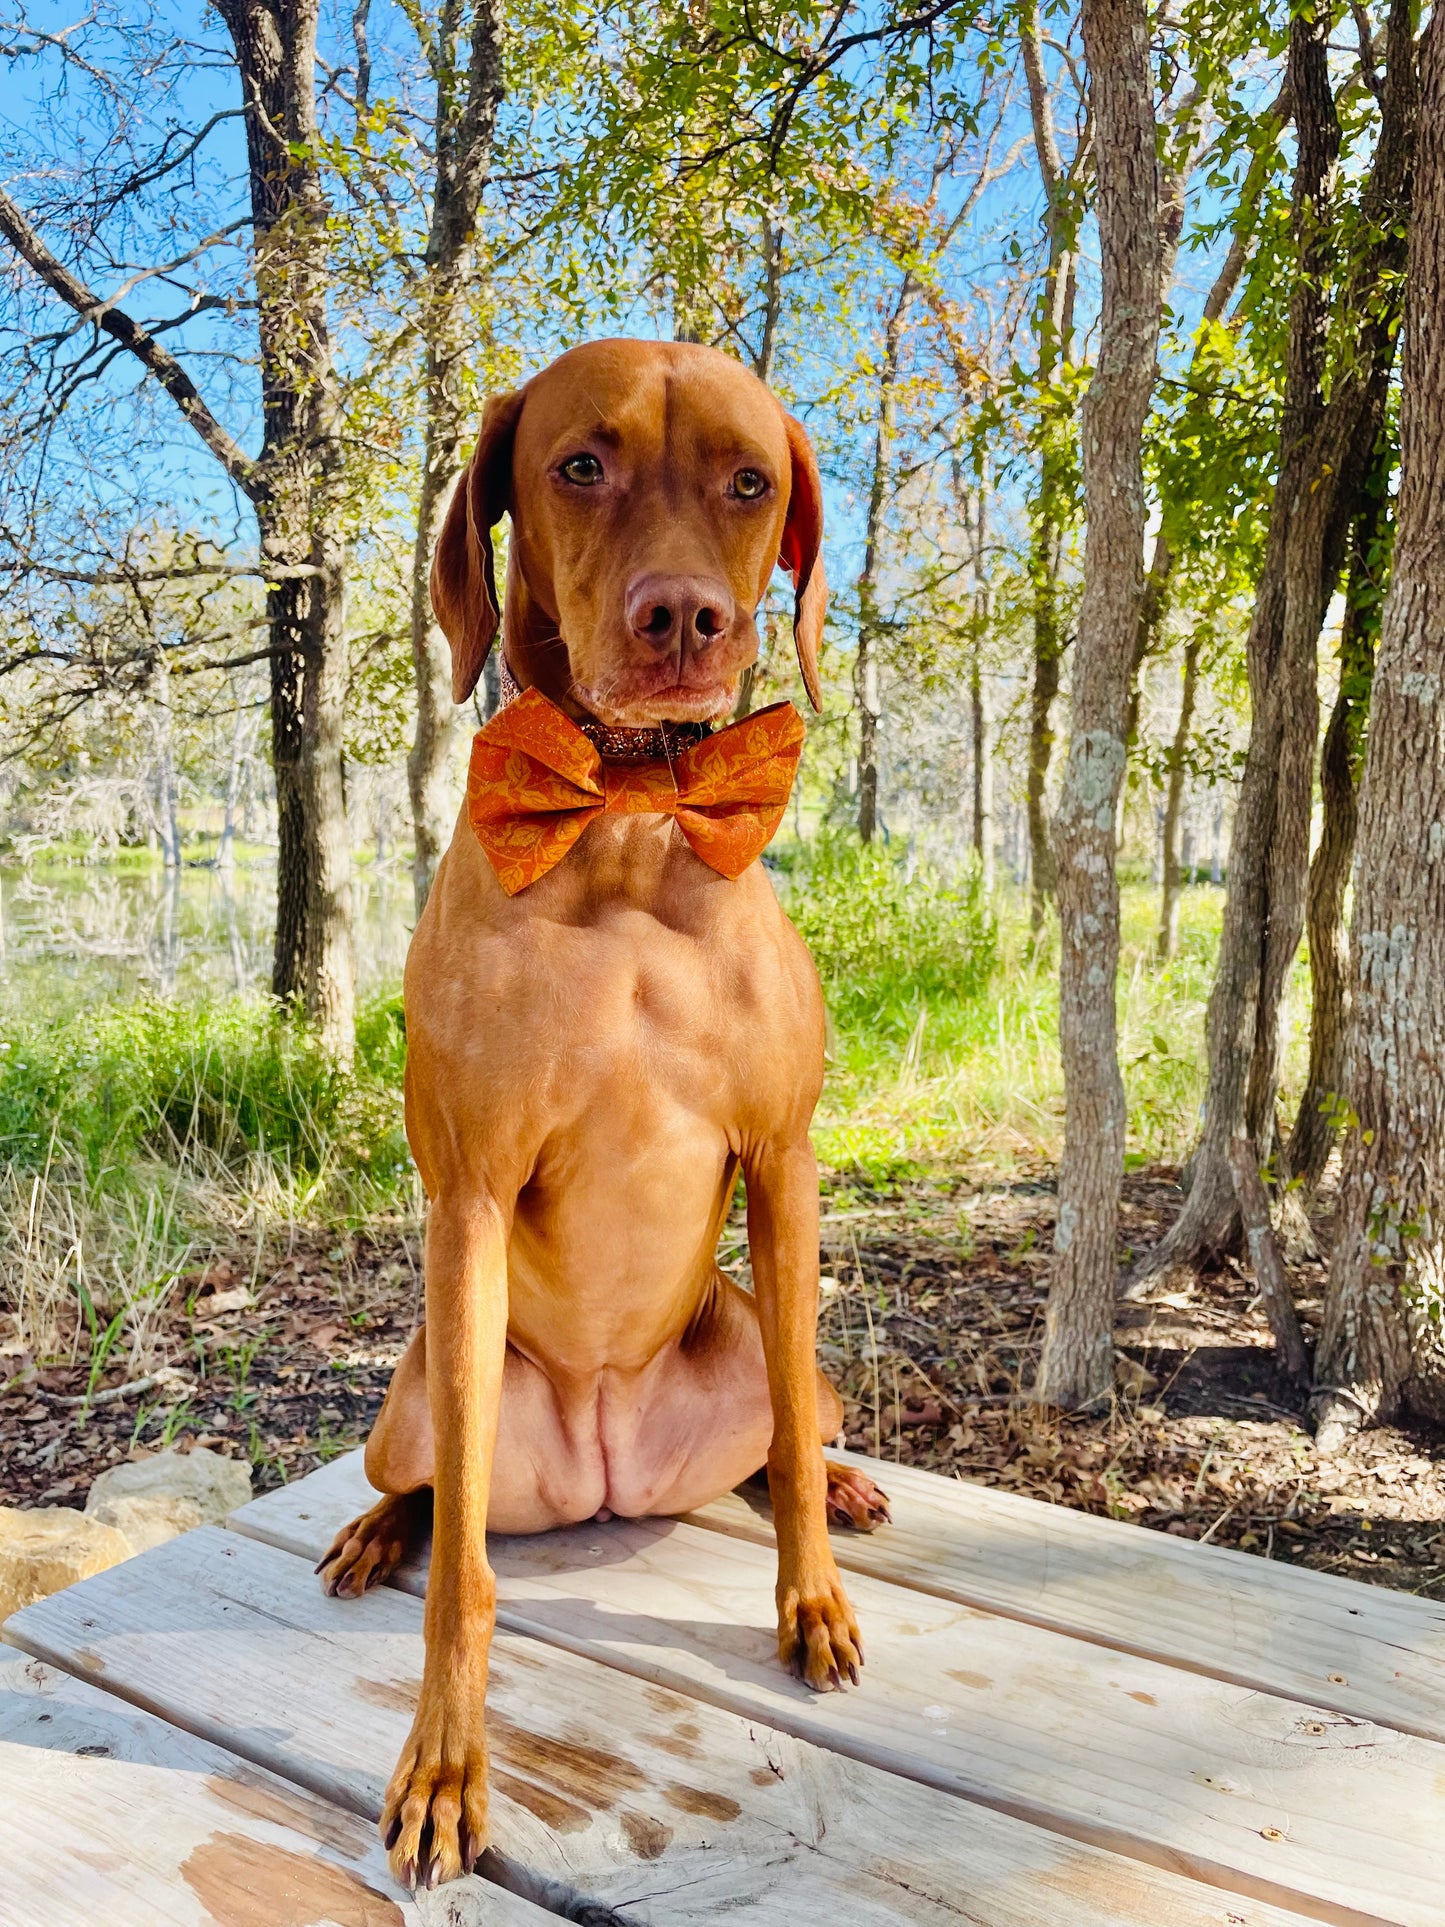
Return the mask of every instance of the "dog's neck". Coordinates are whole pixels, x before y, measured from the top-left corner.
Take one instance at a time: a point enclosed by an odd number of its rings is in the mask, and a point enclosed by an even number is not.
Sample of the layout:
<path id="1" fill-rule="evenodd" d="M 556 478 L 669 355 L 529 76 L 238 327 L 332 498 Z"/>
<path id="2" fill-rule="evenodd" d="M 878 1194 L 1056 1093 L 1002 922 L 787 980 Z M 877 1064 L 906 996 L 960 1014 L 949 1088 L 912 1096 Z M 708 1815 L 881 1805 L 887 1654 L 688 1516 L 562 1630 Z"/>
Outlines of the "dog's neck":
<path id="1" fill-rule="evenodd" d="M 626 763 L 671 759 L 711 734 L 712 725 L 704 722 L 665 722 L 652 726 L 632 727 L 607 725 L 593 717 L 575 718 L 576 725 L 588 738 L 604 760 Z M 521 687 L 511 668 L 504 650 L 499 650 L 498 658 L 500 693 L 500 706 L 504 707 L 521 695 Z"/>

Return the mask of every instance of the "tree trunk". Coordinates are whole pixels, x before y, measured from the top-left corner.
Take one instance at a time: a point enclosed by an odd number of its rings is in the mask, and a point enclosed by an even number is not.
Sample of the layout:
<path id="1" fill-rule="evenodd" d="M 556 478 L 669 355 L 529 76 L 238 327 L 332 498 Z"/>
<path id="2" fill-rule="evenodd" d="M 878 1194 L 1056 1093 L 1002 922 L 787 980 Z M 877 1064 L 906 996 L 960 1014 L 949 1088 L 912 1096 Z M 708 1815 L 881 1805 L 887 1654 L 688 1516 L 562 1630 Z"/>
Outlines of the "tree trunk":
<path id="1" fill-rule="evenodd" d="M 177 779 L 174 756 L 172 717 L 169 688 L 169 679 L 163 658 L 158 664 L 152 693 L 153 727 L 156 749 L 157 813 L 164 868 L 179 871 L 182 859 L 178 809 Z"/>
<path id="2" fill-rule="evenodd" d="M 764 271 L 764 296 L 763 323 L 753 367 L 758 379 L 765 383 L 770 381 L 778 327 L 781 316 L 784 266 L 784 233 L 764 214 L 762 221 L 762 247 Z"/>
<path id="3" fill-rule="evenodd" d="M 1445 1296 L 1445 702 L 1445 333 L 1445 21 L 1435 12 L 1421 47 L 1418 180 L 1408 266 L 1397 534 L 1372 691 L 1368 748 L 1361 796 L 1347 1064 L 1349 1098 L 1359 1121 L 1347 1131 L 1339 1210 L 1317 1366 L 1321 1451 L 1330 1451 L 1359 1421 L 1384 1421 L 1405 1407 L 1438 1424 L 1445 1419 L 1445 1345 L 1440 1318 Z"/>
<path id="4" fill-rule="evenodd" d="M 301 770 L 304 820 L 308 838 L 308 874 L 305 1009 L 331 1057 L 349 1067 L 355 1047 L 355 969 L 352 892 L 352 861 L 344 782 L 344 725 L 348 667 L 344 628 L 344 578 L 346 549 L 334 507 L 316 532 L 315 554 L 319 572 L 312 582 L 312 607 L 304 691 Z"/>
<path id="5" fill-rule="evenodd" d="M 342 417 L 326 307 L 330 210 L 321 186 L 315 88 L 318 0 L 216 0 L 234 48 L 243 88 L 256 259 L 263 437 L 256 504 L 263 562 L 274 567 L 267 598 L 271 669 L 272 748 L 278 807 L 278 881 L 272 992 L 286 1002 L 301 999 L 329 1054 L 345 1067 L 354 1053 L 354 955 L 351 915 L 351 868 L 342 771 L 342 708 L 346 677 L 344 602 L 347 550 L 343 526 L 344 449 Z"/>
<path id="6" fill-rule="evenodd" d="M 988 545 L 990 480 L 986 456 L 980 455 L 976 485 L 971 490 L 966 484 L 962 459 L 956 455 L 953 465 L 953 487 L 961 525 L 971 533 L 972 611 L 969 640 L 968 669 L 970 720 L 970 831 L 982 888 L 991 893 L 995 879 L 995 820 L 992 715 L 983 663 L 986 643 L 993 618 L 993 590 L 989 572 Z"/>
<path id="7" fill-rule="evenodd" d="M 1392 360 L 1414 117 L 1414 74 L 1410 0 L 1393 0 L 1379 144 L 1360 208 L 1366 235 L 1349 264 L 1337 310 L 1350 319 L 1354 351 L 1335 373 L 1328 402 L 1323 399 L 1331 244 L 1329 209 L 1341 132 L 1328 77 L 1327 18 L 1294 17 L 1290 31 L 1290 83 L 1298 140 L 1292 211 L 1298 258 L 1291 303 L 1280 458 L 1265 556 L 1246 644 L 1253 721 L 1232 834 L 1223 932 L 1207 1023 L 1209 1066 L 1203 1132 L 1193 1158 L 1191 1189 L 1176 1224 L 1137 1269 L 1131 1290 L 1170 1265 L 1189 1264 L 1234 1241 L 1238 1220 L 1228 1149 L 1235 1136 L 1248 1136 L 1266 1156 L 1275 1138 L 1282 996 L 1304 923 L 1318 705 L 1316 658 L 1319 635 L 1380 423 Z"/>
<path id="8" fill-rule="evenodd" d="M 1340 646 L 1340 687 L 1321 750 L 1322 835 L 1310 866 L 1307 911 L 1311 980 L 1310 1060 L 1307 1082 L 1285 1155 L 1284 1170 L 1310 1193 L 1318 1184 L 1337 1134 L 1344 1084 L 1344 1043 L 1348 1004 L 1349 947 L 1344 913 L 1357 829 L 1357 784 L 1362 752 L 1380 610 L 1388 511 L 1388 455 L 1377 459 L 1371 489 L 1355 522 Z"/>
<path id="9" fill-rule="evenodd" d="M 1035 936 L 1042 930 L 1047 904 L 1054 898 L 1056 886 L 1054 858 L 1048 835 L 1047 786 L 1054 745 L 1053 706 L 1059 690 L 1062 649 L 1058 626 L 1057 580 L 1062 533 L 1053 520 L 1050 488 L 1042 483 L 1035 511 L 1038 521 L 1030 551 L 1030 562 L 1033 639 L 1033 674 L 1030 692 L 1026 784 L 1026 813 L 1030 858 L 1030 922 Z"/>
<path id="10" fill-rule="evenodd" d="M 861 841 L 869 843 L 877 830 L 877 734 L 880 712 L 878 657 L 881 629 L 876 594 L 896 416 L 896 395 L 904 321 L 913 290 L 912 274 L 905 274 L 886 324 L 884 358 L 880 378 L 873 467 L 866 523 L 864 561 L 858 580 L 859 625 L 854 670 L 854 690 L 858 719 L 858 828 Z"/>
<path id="11" fill-rule="evenodd" d="M 778 326 L 781 315 L 784 266 L 784 234 L 765 214 L 762 221 L 762 250 L 764 274 L 764 302 L 763 325 L 753 363 L 754 373 L 765 383 L 770 380 Z M 734 720 L 742 720 L 752 712 L 760 665 L 755 661 L 743 670 L 733 713 Z M 768 610 L 764 618 L 769 661 L 773 661 L 773 645 L 777 625 L 773 612 Z"/>
<path id="12" fill-rule="evenodd" d="M 413 881 L 416 914 L 420 916 L 455 817 L 460 781 L 458 758 L 460 723 L 453 708 L 450 651 L 432 610 L 430 591 L 431 560 L 452 483 L 460 468 L 466 406 L 464 382 L 475 339 L 471 321 L 476 269 L 476 226 L 490 166 L 496 115 L 502 96 L 502 28 L 493 0 L 482 0 L 476 8 L 466 68 L 461 68 L 460 4 L 448 0 L 429 48 L 436 93 L 435 130 L 437 168 L 421 302 L 425 343 L 425 442 L 412 570 L 411 629 L 417 719 L 407 767 L 414 840 Z"/>
<path id="13" fill-rule="evenodd" d="M 1157 957 L 1162 964 L 1170 962 L 1177 946 L 1182 873 L 1180 859 L 1180 831 L 1186 779 L 1186 760 L 1197 695 L 1200 636 L 1197 626 L 1190 634 L 1185 647 L 1180 712 L 1170 756 L 1162 839 L 1162 861 L 1163 867 L 1160 921 L 1157 936 Z"/>
<path id="14" fill-rule="evenodd" d="M 995 877 L 994 848 L 993 762 L 991 733 L 992 721 L 979 650 L 975 647 L 970 666 L 970 695 L 972 738 L 972 843 L 977 857 L 981 886 L 987 894 L 993 892 Z"/>
<path id="15" fill-rule="evenodd" d="M 1053 1271 L 1036 1392 L 1041 1401 L 1071 1409 L 1092 1405 L 1111 1393 L 1118 1214 L 1127 1118 L 1115 1036 L 1119 911 L 1115 837 L 1116 805 L 1125 770 L 1128 700 L 1143 589 L 1145 512 L 1141 441 L 1154 382 L 1162 297 L 1160 266 L 1160 189 L 1147 10 L 1143 0 L 1083 0 L 1082 26 L 1098 145 L 1096 204 L 1101 256 L 1101 314 L 1098 358 L 1083 405 L 1081 424 L 1086 530 L 1085 573 L 1076 651 L 1069 750 L 1055 827 L 1061 928 L 1060 1029 L 1066 1104 Z"/>
<path id="16" fill-rule="evenodd" d="M 235 869 L 234 845 L 237 813 L 241 798 L 246 764 L 251 752 L 254 713 L 238 706 L 234 720 L 225 794 L 223 828 L 218 850 L 217 866 L 220 871 L 228 873 Z"/>
<path id="17" fill-rule="evenodd" d="M 1043 45 L 1037 0 L 1025 0 L 1020 12 L 1020 38 L 1029 95 L 1035 152 L 1046 197 L 1049 251 L 1039 300 L 1036 377 L 1040 394 L 1038 485 L 1030 508 L 1029 578 L 1033 647 L 1026 781 L 1026 806 L 1030 853 L 1030 907 L 1032 928 L 1037 936 L 1057 885 L 1047 814 L 1047 786 L 1054 744 L 1053 705 L 1059 691 L 1061 658 L 1065 644 L 1059 621 L 1059 576 L 1069 511 L 1072 409 L 1053 389 L 1072 357 L 1077 273 L 1077 186 L 1059 151 L 1043 63 Z"/>
<path id="18" fill-rule="evenodd" d="M 1221 321 L 1238 287 L 1251 253 L 1259 201 L 1271 178 L 1271 136 L 1285 123 L 1290 97 L 1288 83 L 1260 118 L 1258 141 L 1234 211 L 1232 243 L 1206 297 L 1201 316 L 1201 327 L 1191 358 L 1189 386 L 1199 385 L 1209 348 L 1207 328 Z M 1141 609 L 1134 678 L 1158 645 L 1170 601 L 1178 555 L 1165 528 L 1156 536 Z M 1183 216 L 1185 181 L 1183 167 L 1167 181 L 1166 241 L 1161 251 L 1161 280 L 1165 299 L 1177 256 Z M 1136 680 L 1131 682 L 1128 741 L 1131 748 L 1137 740 L 1139 692 Z"/>
<path id="19" fill-rule="evenodd" d="M 1275 1340 L 1280 1366 L 1289 1378 L 1302 1386 L 1309 1376 L 1309 1358 L 1270 1213 L 1269 1196 L 1262 1178 L 1257 1149 L 1248 1139 L 1236 1137 L 1230 1148 L 1230 1161 L 1251 1264 L 1265 1314 Z"/>

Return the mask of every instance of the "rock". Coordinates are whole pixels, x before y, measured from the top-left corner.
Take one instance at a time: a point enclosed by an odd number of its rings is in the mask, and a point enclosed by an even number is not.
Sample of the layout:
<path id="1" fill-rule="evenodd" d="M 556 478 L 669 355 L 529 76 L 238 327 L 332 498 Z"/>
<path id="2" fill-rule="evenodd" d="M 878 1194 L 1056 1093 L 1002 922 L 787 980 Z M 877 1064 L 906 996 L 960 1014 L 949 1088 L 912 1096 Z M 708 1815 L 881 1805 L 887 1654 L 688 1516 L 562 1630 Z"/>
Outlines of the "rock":
<path id="1" fill-rule="evenodd" d="M 56 1507 L 27 1509 L 0 1507 L 0 1623 L 15 1611 L 131 1557 L 131 1545 L 118 1529 L 72 1508 Z"/>
<path id="2" fill-rule="evenodd" d="M 133 1554 L 142 1552 L 193 1529 L 206 1522 L 201 1506 L 192 1498 L 167 1493 L 111 1494 L 87 1505 L 87 1515 L 122 1532 Z"/>
<path id="3" fill-rule="evenodd" d="M 230 1512 L 251 1500 L 250 1466 L 244 1461 L 226 1458 L 206 1448 L 199 1446 L 184 1454 L 169 1450 L 116 1466 L 96 1479 L 86 1502 L 87 1515 L 103 1516 L 101 1509 L 116 1500 L 134 1498 L 190 1501 L 198 1515 L 190 1524 L 221 1523 Z M 177 1525 L 176 1530 L 187 1530 L 191 1527 Z"/>

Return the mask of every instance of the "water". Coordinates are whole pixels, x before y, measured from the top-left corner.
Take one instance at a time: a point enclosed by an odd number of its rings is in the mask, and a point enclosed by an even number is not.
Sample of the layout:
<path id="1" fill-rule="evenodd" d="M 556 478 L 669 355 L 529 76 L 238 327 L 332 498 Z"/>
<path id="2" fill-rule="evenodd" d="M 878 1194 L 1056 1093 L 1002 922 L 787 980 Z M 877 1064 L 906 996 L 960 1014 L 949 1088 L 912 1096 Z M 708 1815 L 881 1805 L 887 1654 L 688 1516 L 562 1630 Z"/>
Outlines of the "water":
<path id="1" fill-rule="evenodd" d="M 265 990 L 270 984 L 275 897 L 275 866 L 262 863 L 241 864 L 229 876 L 199 864 L 175 870 L 126 865 L 0 865 L 0 999 L 34 1014 L 62 1014 L 90 1003 L 115 1003 L 146 994 L 189 999 Z M 414 918 L 410 867 L 390 862 L 358 869 L 353 885 L 359 992 L 363 997 L 398 985 Z"/>

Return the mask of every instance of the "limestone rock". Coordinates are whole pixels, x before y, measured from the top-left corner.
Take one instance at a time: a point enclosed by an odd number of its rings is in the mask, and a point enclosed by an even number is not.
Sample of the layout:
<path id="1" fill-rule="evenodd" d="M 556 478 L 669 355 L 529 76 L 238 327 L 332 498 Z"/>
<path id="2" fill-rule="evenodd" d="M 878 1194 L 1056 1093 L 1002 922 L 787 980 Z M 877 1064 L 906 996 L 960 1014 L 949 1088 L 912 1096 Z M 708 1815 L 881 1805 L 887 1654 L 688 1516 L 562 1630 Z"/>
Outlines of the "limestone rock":
<path id="1" fill-rule="evenodd" d="M 169 1450 L 114 1467 L 94 1480 L 86 1504 L 87 1515 L 106 1517 L 102 1509 L 117 1500 L 138 1498 L 188 1501 L 199 1515 L 186 1525 L 175 1525 L 178 1531 L 200 1523 L 221 1523 L 230 1512 L 251 1500 L 250 1466 L 244 1461 L 226 1458 L 206 1448 L 198 1447 L 185 1454 Z"/>
<path id="2" fill-rule="evenodd" d="M 122 1532 L 132 1553 L 140 1553 L 206 1523 L 201 1506 L 193 1498 L 157 1492 L 136 1494 L 111 1494 L 87 1505 L 87 1515 Z"/>
<path id="3" fill-rule="evenodd" d="M 114 1527 L 71 1508 L 51 1507 L 28 1509 L 2 1507 L 0 1511 L 0 1622 L 17 1610 L 129 1558 L 132 1550 L 125 1536 Z"/>

